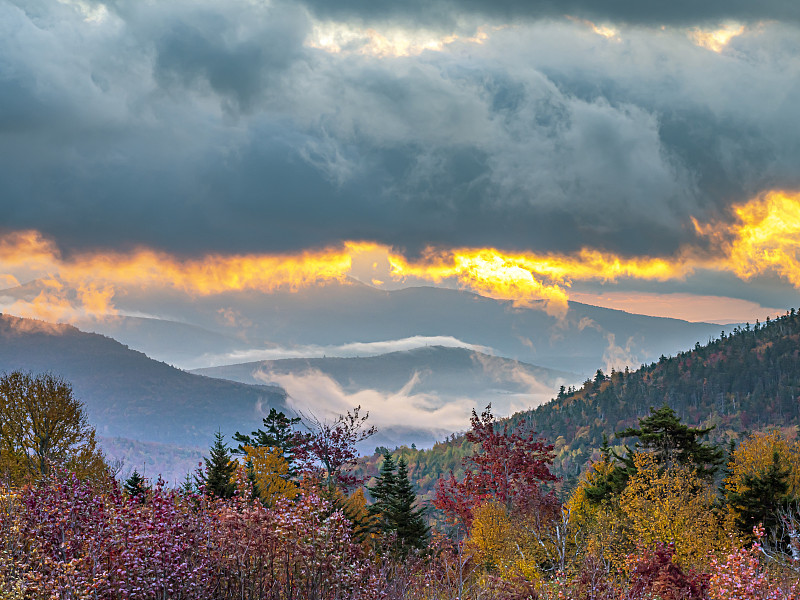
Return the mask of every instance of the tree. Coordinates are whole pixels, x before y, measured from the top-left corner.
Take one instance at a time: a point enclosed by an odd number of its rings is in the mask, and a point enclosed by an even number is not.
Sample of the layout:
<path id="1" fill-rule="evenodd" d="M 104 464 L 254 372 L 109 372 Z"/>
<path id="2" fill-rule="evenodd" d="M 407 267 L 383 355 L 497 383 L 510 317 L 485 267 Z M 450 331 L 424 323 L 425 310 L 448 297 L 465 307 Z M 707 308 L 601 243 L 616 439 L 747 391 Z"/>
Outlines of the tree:
<path id="1" fill-rule="evenodd" d="M 424 509 L 415 508 L 416 498 L 408 473 L 407 464 L 404 458 L 400 458 L 396 465 L 390 453 L 387 451 L 375 486 L 367 487 L 376 502 L 368 507 L 370 513 L 378 518 L 381 530 L 386 534 L 394 534 L 395 540 L 394 551 L 402 555 L 407 554 L 412 548 L 420 550 L 426 547 L 429 533 L 429 529 L 423 518 Z"/>
<path id="2" fill-rule="evenodd" d="M 426 547 L 430 529 L 426 524 L 424 518 L 424 508 L 415 508 L 417 498 L 410 480 L 405 459 L 401 457 L 398 462 L 396 482 L 396 490 L 394 506 L 394 521 L 397 533 L 398 542 L 402 547 L 400 551 L 404 552 L 410 548 L 414 548 L 420 550 Z"/>
<path id="3" fill-rule="evenodd" d="M 632 545 L 652 549 L 659 544 L 673 544 L 675 561 L 684 567 L 705 568 L 713 555 L 720 556 L 729 549 L 730 540 L 719 519 L 712 509 L 716 498 L 716 491 L 712 483 L 702 479 L 691 464 L 675 464 L 664 466 L 658 462 L 656 455 L 648 453 L 635 453 L 633 457 L 636 469 L 619 500 L 619 506 L 626 529 L 630 532 Z"/>
<path id="4" fill-rule="evenodd" d="M 632 437 L 638 438 L 635 448 L 637 452 L 651 454 L 659 466 L 688 465 L 692 467 L 700 478 L 706 481 L 712 481 L 723 461 L 724 452 L 720 447 L 699 442 L 699 438 L 708 434 L 713 428 L 692 428 L 682 423 L 673 410 L 665 405 L 658 409 L 650 408 L 650 416 L 639 418 L 639 428 L 630 427 L 615 434 L 620 439 Z M 605 451 L 609 453 L 619 462 L 603 476 L 596 478 L 594 485 L 586 489 L 586 497 L 593 502 L 600 502 L 610 496 L 621 494 L 630 479 L 637 471 L 633 461 L 634 451 L 627 447 L 626 456 L 621 456 L 606 446 Z"/>
<path id="5" fill-rule="evenodd" d="M 294 466 L 295 458 L 298 448 L 302 447 L 307 441 L 307 437 L 293 428 L 302 421 L 300 417 L 289 418 L 282 412 L 271 407 L 268 416 L 261 420 L 266 430 L 258 429 L 249 435 L 242 434 L 237 431 L 233 437 L 234 441 L 239 442 L 238 447 L 231 452 L 235 454 L 246 454 L 245 447 L 258 448 L 279 448 L 283 457 L 287 464 L 289 477 L 293 477 L 296 473 Z"/>
<path id="6" fill-rule="evenodd" d="M 365 426 L 369 413 L 360 416 L 361 406 L 357 407 L 343 415 L 339 415 L 332 421 L 322 420 L 313 415 L 306 419 L 310 433 L 302 446 L 295 447 L 296 455 L 303 462 L 306 469 L 313 470 L 321 466 L 323 482 L 330 492 L 337 488 L 346 492 L 359 482 L 363 481 L 350 472 L 358 457 L 356 444 L 374 435 L 377 430 L 374 426 Z"/>
<path id="7" fill-rule="evenodd" d="M 204 485 L 206 494 L 222 498 L 231 498 L 235 492 L 235 484 L 232 480 L 237 466 L 236 462 L 232 459 L 229 448 L 225 443 L 222 433 L 218 431 L 215 436 L 215 440 L 210 450 L 210 458 L 204 458 L 205 466 L 205 473 L 199 472 L 197 478 L 197 486 Z"/>
<path id="8" fill-rule="evenodd" d="M 724 451 L 717 446 L 700 443 L 698 439 L 708 434 L 715 427 L 701 428 L 693 428 L 681 423 L 673 409 L 666 405 L 658 409 L 650 408 L 651 416 L 640 419 L 638 428 L 628 428 L 616 434 L 618 438 L 638 437 L 637 449 L 655 454 L 658 463 L 665 465 L 677 464 L 694 466 L 698 476 L 708 481 L 713 479 L 723 461 Z"/>
<path id="9" fill-rule="evenodd" d="M 298 490 L 297 486 L 289 478 L 289 466 L 279 447 L 259 447 L 243 446 L 246 462 L 247 475 L 253 485 L 253 495 L 259 497 L 266 506 L 272 506 L 278 498 L 294 498 Z"/>
<path id="10" fill-rule="evenodd" d="M 368 490 L 376 502 L 368 506 L 369 513 L 379 519 L 379 527 L 385 532 L 390 532 L 394 529 L 392 519 L 392 505 L 396 497 L 397 491 L 397 484 L 395 473 L 396 465 L 390 452 L 386 448 L 383 454 L 384 459 L 382 464 L 374 486 L 367 486 Z"/>
<path id="11" fill-rule="evenodd" d="M 507 511 L 514 509 L 535 510 L 551 501 L 553 494 L 544 494 L 541 484 L 557 480 L 550 470 L 553 458 L 553 446 L 535 438 L 534 431 L 526 435 L 519 431 L 509 432 L 508 422 L 501 429 L 497 428 L 489 405 L 479 417 L 473 409 L 471 420 L 472 429 L 466 434 L 466 439 L 477 447 L 477 451 L 463 461 L 465 472 L 464 478 L 459 482 L 451 471 L 448 478 L 438 480 L 434 505 L 469 530 L 472 519 L 472 511 L 486 501 L 493 500 L 505 506 Z"/>
<path id="12" fill-rule="evenodd" d="M 144 498 L 149 488 L 145 478 L 140 474 L 139 474 L 137 469 L 134 469 L 131 475 L 126 480 L 123 485 L 123 488 L 126 494 L 132 499 Z"/>
<path id="13" fill-rule="evenodd" d="M 55 465 L 74 472 L 80 477 L 98 477 L 109 473 L 109 468 L 102 453 L 97 446 L 95 429 L 89 425 L 81 402 L 74 397 L 70 384 L 58 377 L 47 373 L 36 375 L 15 371 L 0 377 L 0 468 L 14 481 L 28 478 L 39 479 L 48 474 Z"/>
<path id="14" fill-rule="evenodd" d="M 727 497 L 728 504 L 736 513 L 736 523 L 741 532 L 747 536 L 752 534 L 754 526 L 761 524 L 767 531 L 777 531 L 781 524 L 779 516 L 780 511 L 787 508 L 792 500 L 788 492 L 789 488 L 788 479 L 791 470 L 781 467 L 779 454 L 776 448 L 772 455 L 772 462 L 766 470 L 757 474 L 744 473 L 738 490 L 734 489 L 729 490 Z"/>

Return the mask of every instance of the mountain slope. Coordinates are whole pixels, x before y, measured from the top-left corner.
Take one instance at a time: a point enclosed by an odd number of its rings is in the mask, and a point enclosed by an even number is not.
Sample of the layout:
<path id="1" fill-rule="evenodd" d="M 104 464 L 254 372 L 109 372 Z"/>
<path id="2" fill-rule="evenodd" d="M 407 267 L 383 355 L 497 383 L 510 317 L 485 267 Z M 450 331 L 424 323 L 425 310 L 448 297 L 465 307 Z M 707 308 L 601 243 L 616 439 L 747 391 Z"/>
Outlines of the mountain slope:
<path id="1" fill-rule="evenodd" d="M 666 404 L 673 408 L 684 422 L 692 425 L 717 426 L 711 437 L 722 442 L 739 437 L 742 432 L 769 427 L 796 427 L 800 424 L 800 316 L 793 310 L 782 317 L 755 327 L 737 328 L 729 335 L 724 335 L 704 346 L 697 344 L 695 348 L 644 366 L 635 372 L 615 372 L 602 381 L 586 383 L 582 388 L 526 413 L 521 413 L 511 418 L 514 424 L 530 423 L 540 434 L 555 442 L 558 453 L 557 463 L 563 473 L 574 475 L 583 467 L 593 449 L 599 447 L 604 433 L 613 439 L 614 432 L 635 424 L 654 407 Z"/>
<path id="2" fill-rule="evenodd" d="M 636 424 L 652 408 L 666 404 L 674 409 L 683 422 L 691 426 L 717 426 L 710 436 L 713 441 L 723 444 L 740 438 L 745 432 L 772 427 L 781 427 L 791 436 L 796 435 L 800 420 L 800 314 L 792 310 L 782 317 L 755 327 L 735 328 L 732 334 L 722 336 L 708 343 L 646 365 L 635 371 L 616 371 L 587 380 L 579 390 L 571 390 L 532 410 L 517 413 L 510 418 L 510 427 L 532 429 L 556 446 L 555 472 L 564 477 L 567 488 L 598 454 L 605 433 L 613 445 L 622 443 L 614 438 L 615 432 Z M 430 495 L 437 477 L 453 469 L 458 473 L 460 459 L 471 450 L 462 435 L 423 451 L 398 450 L 405 456 L 424 495 Z"/>
<path id="3" fill-rule="evenodd" d="M 218 428 L 228 435 L 259 420 L 261 412 L 271 406 L 285 408 L 285 392 L 273 386 L 249 385 L 191 374 L 153 360 L 109 338 L 96 334 L 85 333 L 67 325 L 53 325 L 45 322 L 0 315 L 0 371 L 24 370 L 33 372 L 50 371 L 71 383 L 76 397 L 84 403 L 89 420 L 103 436 L 132 438 L 137 440 L 207 447 Z"/>

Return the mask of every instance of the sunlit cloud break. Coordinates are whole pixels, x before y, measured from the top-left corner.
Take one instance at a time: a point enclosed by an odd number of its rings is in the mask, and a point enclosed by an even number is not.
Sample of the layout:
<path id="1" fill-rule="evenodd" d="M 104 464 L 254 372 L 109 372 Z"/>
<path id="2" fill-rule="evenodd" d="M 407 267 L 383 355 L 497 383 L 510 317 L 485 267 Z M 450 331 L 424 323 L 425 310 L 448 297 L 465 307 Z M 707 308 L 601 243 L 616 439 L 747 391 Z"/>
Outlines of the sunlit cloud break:
<path id="1" fill-rule="evenodd" d="M 510 300 L 517 306 L 542 308 L 555 317 L 566 314 L 570 286 L 576 281 L 615 282 L 622 280 L 668 281 L 682 279 L 700 269 L 733 273 L 744 280 L 766 273 L 776 274 L 800 289 L 800 192 L 771 191 L 733 208 L 732 221 L 703 224 L 693 221 L 701 244 L 686 246 L 671 257 L 626 257 L 589 248 L 570 254 L 522 252 L 512 253 L 492 248 L 429 249 L 418 258 L 410 259 L 386 246 L 369 242 L 344 242 L 338 247 L 288 254 L 208 255 L 188 260 L 145 248 L 127 254 L 95 252 L 63 258 L 55 243 L 36 231 L 13 232 L 0 238 L 0 281 L 11 286 L 36 279 L 35 297 L 0 292 L 0 308 L 9 313 L 66 322 L 88 315 L 116 315 L 114 297 L 119 289 L 176 289 L 191 295 L 205 296 L 232 291 L 255 290 L 268 293 L 283 290 L 291 292 L 311 286 L 335 282 L 347 284 L 357 262 L 383 254 L 387 273 L 375 273 L 367 280 L 380 287 L 386 280 L 410 284 L 430 283 L 466 289 L 494 298 Z"/>

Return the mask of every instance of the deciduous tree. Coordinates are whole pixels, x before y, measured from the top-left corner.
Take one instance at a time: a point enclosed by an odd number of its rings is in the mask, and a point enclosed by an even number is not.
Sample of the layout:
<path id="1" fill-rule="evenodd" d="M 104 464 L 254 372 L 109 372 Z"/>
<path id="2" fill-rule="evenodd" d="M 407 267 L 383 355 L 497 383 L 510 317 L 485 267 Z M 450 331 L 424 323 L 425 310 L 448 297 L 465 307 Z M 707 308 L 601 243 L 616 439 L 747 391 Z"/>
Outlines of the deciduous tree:
<path id="1" fill-rule="evenodd" d="M 533 432 L 510 431 L 507 422 L 502 428 L 497 427 L 489 405 L 480 416 L 473 410 L 471 420 L 472 429 L 466 434 L 467 440 L 477 445 L 477 451 L 464 460 L 465 476 L 458 481 L 451 471 L 448 478 L 438 480 L 434 505 L 469 530 L 473 510 L 487 501 L 492 500 L 506 507 L 509 512 L 515 508 L 535 509 L 539 506 L 550 503 L 552 496 L 545 493 L 542 487 L 544 483 L 557 480 L 550 470 L 553 457 L 552 446 L 536 438 Z"/>
<path id="2" fill-rule="evenodd" d="M 89 425 L 81 402 L 73 396 L 72 387 L 64 380 L 48 373 L 36 375 L 16 371 L 0 377 L 0 466 L 12 480 L 20 477 L 38 479 L 48 474 L 55 465 L 74 472 L 80 477 L 99 477 L 108 473 L 108 466 L 97 446 L 95 430 Z"/>

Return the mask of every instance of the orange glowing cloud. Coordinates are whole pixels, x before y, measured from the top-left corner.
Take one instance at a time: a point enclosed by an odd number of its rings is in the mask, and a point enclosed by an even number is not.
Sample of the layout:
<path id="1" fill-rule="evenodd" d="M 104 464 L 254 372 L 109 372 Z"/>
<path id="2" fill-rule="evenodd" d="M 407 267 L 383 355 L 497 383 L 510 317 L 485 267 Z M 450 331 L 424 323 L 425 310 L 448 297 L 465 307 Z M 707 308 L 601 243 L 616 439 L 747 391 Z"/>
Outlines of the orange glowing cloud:
<path id="1" fill-rule="evenodd" d="M 794 286 L 800 288 L 800 194 L 783 191 L 771 191 L 743 205 L 735 207 L 735 213 L 740 221 L 729 229 L 732 239 L 726 249 L 728 256 L 728 268 L 741 278 L 748 279 L 754 276 L 771 271 L 786 279 Z"/>
<path id="2" fill-rule="evenodd" d="M 142 249 L 129 254 L 115 253 L 87 253 L 64 259 L 55 245 L 35 231 L 15 232 L 0 239 L 0 272 L 7 269 L 10 273 L 0 273 L 4 280 L 37 279 L 41 292 L 31 300 L 18 300 L 5 307 L 6 311 L 21 315 L 68 322 L 83 315 L 113 315 L 117 312 L 112 301 L 118 288 L 172 288 L 194 295 L 208 295 L 231 291 L 256 290 L 270 292 L 280 289 L 296 290 L 302 287 L 332 281 L 344 281 L 350 271 L 352 256 L 372 249 L 372 244 L 348 243 L 341 248 L 287 255 L 210 255 L 197 259 L 182 260 L 166 253 Z"/>
<path id="3" fill-rule="evenodd" d="M 708 248 L 688 245 L 670 257 L 625 257 L 588 248 L 569 254 L 523 252 L 509 253 L 490 248 L 429 249 L 416 259 L 408 258 L 386 246 L 367 242 L 346 242 L 337 247 L 282 255 L 275 254 L 209 255 L 199 258 L 186 259 L 144 248 L 127 254 L 95 252 L 63 257 L 54 243 L 35 231 L 15 232 L 0 238 L 0 281 L 12 284 L 37 279 L 38 287 L 23 301 L 13 294 L 0 297 L 5 312 L 57 321 L 70 321 L 86 315 L 116 315 L 115 296 L 119 290 L 171 288 L 192 295 L 206 296 L 232 291 L 292 291 L 329 282 L 346 282 L 351 275 L 380 287 L 390 280 L 394 283 L 429 283 L 460 287 L 494 298 L 511 300 L 517 306 L 540 307 L 554 316 L 564 316 L 573 282 L 613 283 L 623 280 L 671 281 L 684 278 L 701 269 L 729 272 L 745 280 L 764 273 L 775 273 L 800 289 L 800 193 L 771 191 L 733 208 L 734 222 L 694 223 L 699 237 L 705 238 Z"/>
<path id="4" fill-rule="evenodd" d="M 691 264 L 683 260 L 671 261 L 659 258 L 625 259 L 611 254 L 585 249 L 574 255 L 505 254 L 495 249 L 461 249 L 443 252 L 429 251 L 418 261 L 410 262 L 401 256 L 394 255 L 390 257 L 393 278 L 411 277 L 438 282 L 455 278 L 462 286 L 492 297 L 509 299 L 519 306 L 531 306 L 533 301 L 544 301 L 545 308 L 550 314 L 562 315 L 567 311 L 568 289 L 574 280 L 612 282 L 624 277 L 662 281 L 684 276 L 692 270 Z"/>

